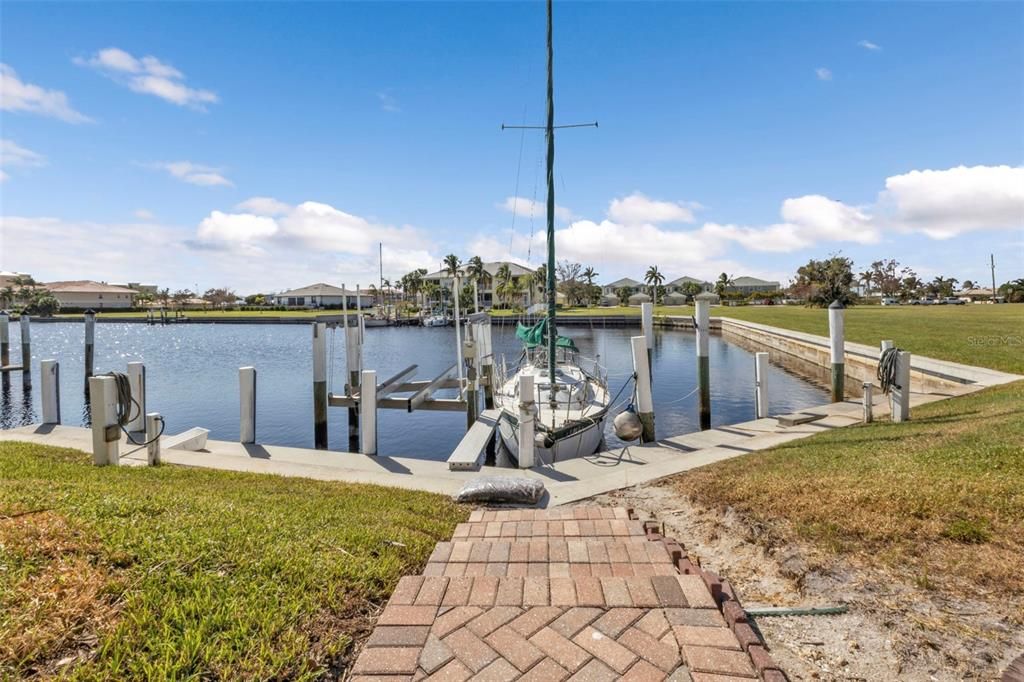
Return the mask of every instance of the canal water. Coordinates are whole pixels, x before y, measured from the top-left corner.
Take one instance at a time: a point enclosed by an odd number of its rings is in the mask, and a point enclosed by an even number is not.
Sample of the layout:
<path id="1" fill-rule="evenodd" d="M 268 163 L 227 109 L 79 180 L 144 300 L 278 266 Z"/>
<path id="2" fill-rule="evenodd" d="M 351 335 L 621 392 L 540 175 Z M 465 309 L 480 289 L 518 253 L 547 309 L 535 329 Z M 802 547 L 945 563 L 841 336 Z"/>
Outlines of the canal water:
<path id="1" fill-rule="evenodd" d="M 144 361 L 147 374 L 147 410 L 161 412 L 171 435 L 195 426 L 208 427 L 212 439 L 235 440 L 239 437 L 238 367 L 257 367 L 257 441 L 267 444 L 313 447 L 311 327 L 307 325 L 264 325 L 192 324 L 157 326 L 133 323 L 97 323 L 95 372 L 125 371 L 128 361 Z M 67 425 L 88 425 L 84 391 L 84 326 L 80 323 L 38 323 L 32 327 L 34 388 L 23 392 L 20 373 L 11 373 L 10 388 L 0 395 L 0 429 L 39 422 L 40 417 L 39 360 L 59 360 L 62 421 Z M 656 330 L 653 357 L 657 436 L 662 437 L 698 430 L 695 337 L 691 331 Z M 432 378 L 455 362 L 454 328 L 367 328 L 364 349 L 364 368 L 377 370 L 379 382 L 410 365 L 418 363 L 417 379 Z M 380 454 L 445 460 L 465 433 L 464 413 L 379 410 L 378 446 Z M 712 424 L 716 426 L 754 419 L 753 354 L 714 335 L 710 340 Z M 610 390 L 614 396 L 632 375 L 630 340 L 640 329 L 567 327 L 558 331 L 572 338 L 585 356 L 598 357 L 609 373 Z M 785 413 L 828 402 L 827 390 L 773 365 L 769 374 L 770 414 Z M 345 381 L 344 337 L 340 329 L 334 342 L 328 331 L 330 389 L 342 394 Z M 510 366 L 517 360 L 522 347 L 510 326 L 493 328 L 493 341 L 496 358 L 504 354 Z M 346 409 L 329 407 L 330 449 L 347 450 Z M 606 438 L 610 448 L 617 444 L 608 419 Z M 20 347 L 13 343 L 12 354 L 20 358 Z"/>

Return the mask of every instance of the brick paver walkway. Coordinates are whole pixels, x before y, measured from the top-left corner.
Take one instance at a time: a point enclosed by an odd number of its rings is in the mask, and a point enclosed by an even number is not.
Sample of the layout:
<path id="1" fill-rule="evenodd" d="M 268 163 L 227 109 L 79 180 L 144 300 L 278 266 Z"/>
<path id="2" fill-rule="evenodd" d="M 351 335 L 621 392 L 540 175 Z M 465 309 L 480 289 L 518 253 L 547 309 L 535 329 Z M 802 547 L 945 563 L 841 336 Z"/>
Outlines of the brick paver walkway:
<path id="1" fill-rule="evenodd" d="M 451 542 L 438 543 L 422 576 L 403 576 L 351 670 L 352 680 L 584 680 L 692 680 L 696 682 L 736 682 L 753 679 L 777 682 L 787 679 L 766 651 L 727 582 L 691 563 L 678 543 L 659 534 L 657 524 L 632 519 L 626 509 L 582 506 L 539 510 L 479 510 L 457 527 Z"/>

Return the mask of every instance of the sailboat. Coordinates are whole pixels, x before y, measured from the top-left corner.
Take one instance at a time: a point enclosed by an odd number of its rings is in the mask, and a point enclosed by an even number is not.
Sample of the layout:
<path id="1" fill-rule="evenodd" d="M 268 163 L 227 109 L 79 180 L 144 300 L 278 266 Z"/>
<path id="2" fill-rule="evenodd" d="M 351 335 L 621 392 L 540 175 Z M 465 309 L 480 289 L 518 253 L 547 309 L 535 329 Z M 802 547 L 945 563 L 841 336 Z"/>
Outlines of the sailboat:
<path id="1" fill-rule="evenodd" d="M 533 326 L 518 325 L 516 336 L 525 344 L 519 362 L 511 371 L 505 370 L 496 382 L 495 405 L 501 411 L 498 428 L 504 448 L 518 461 L 520 404 L 534 404 L 536 412 L 534 423 L 537 439 L 534 455 L 537 464 L 550 464 L 565 459 L 593 454 L 603 442 L 604 423 L 609 407 L 607 372 L 595 361 L 587 361 L 570 338 L 559 336 L 556 328 L 554 153 L 553 50 L 552 0 L 547 0 L 547 117 L 545 129 L 547 145 L 547 192 L 546 215 L 547 222 L 546 315 Z M 532 396 L 519 396 L 520 375 L 533 375 L 536 394 Z"/>

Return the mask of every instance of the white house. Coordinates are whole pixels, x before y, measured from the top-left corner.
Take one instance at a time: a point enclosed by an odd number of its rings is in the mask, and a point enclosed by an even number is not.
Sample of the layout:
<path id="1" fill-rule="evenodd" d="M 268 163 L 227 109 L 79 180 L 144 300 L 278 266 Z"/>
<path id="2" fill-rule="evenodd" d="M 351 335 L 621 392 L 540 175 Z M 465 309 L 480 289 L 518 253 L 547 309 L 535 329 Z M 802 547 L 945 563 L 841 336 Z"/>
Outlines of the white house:
<path id="1" fill-rule="evenodd" d="M 272 295 L 272 300 L 275 305 L 292 307 L 333 307 L 342 308 L 343 300 L 347 299 L 347 306 L 352 309 L 356 309 L 357 299 L 357 294 L 355 290 L 344 289 L 325 283 L 318 283 L 299 288 L 282 292 Z M 374 304 L 372 292 L 361 291 L 360 304 L 362 308 L 371 308 Z"/>
<path id="2" fill-rule="evenodd" d="M 42 284 L 60 303 L 62 308 L 103 309 L 124 309 L 133 307 L 134 297 L 138 292 L 128 288 L 89 280 L 80 280 L 76 281 L 61 281 Z"/>
<path id="3" fill-rule="evenodd" d="M 748 276 L 736 277 L 731 285 L 726 288 L 726 292 L 736 292 L 747 295 L 757 292 L 771 292 L 780 290 L 780 283 L 776 281 L 768 281 Z"/>
<path id="4" fill-rule="evenodd" d="M 487 309 L 499 302 L 495 289 L 497 274 L 503 265 L 508 265 L 512 278 L 522 280 L 524 295 L 524 303 L 536 302 L 538 291 L 532 285 L 533 270 L 513 262 L 483 262 L 484 275 L 477 285 L 481 308 Z M 435 281 L 440 286 L 450 290 L 454 281 L 447 270 L 440 270 L 423 276 L 423 280 Z M 466 263 L 460 267 L 460 275 L 466 283 Z"/>

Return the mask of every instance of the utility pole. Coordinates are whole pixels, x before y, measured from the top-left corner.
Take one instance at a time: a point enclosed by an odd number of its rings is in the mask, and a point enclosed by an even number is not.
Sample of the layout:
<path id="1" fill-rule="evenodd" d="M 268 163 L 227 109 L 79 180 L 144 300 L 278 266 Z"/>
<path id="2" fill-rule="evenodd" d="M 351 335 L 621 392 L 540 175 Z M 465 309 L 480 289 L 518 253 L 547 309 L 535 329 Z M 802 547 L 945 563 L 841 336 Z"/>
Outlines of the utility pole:
<path id="1" fill-rule="evenodd" d="M 990 254 L 990 267 L 991 271 L 992 291 L 992 298 L 994 301 L 996 294 L 996 282 L 995 273 L 994 258 L 994 254 Z"/>

